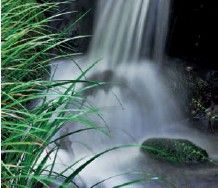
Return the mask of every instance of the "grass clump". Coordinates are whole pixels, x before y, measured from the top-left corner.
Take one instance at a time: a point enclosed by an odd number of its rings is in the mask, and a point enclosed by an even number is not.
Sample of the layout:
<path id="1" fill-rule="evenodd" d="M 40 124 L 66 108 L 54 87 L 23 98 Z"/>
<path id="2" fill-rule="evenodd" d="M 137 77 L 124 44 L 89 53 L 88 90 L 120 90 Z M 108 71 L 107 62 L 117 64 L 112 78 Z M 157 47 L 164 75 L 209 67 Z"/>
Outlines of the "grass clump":
<path id="1" fill-rule="evenodd" d="M 82 79 L 90 68 L 82 72 L 78 78 L 72 81 L 52 81 L 45 79 L 50 76 L 49 62 L 56 59 L 76 55 L 73 50 L 64 53 L 63 48 L 71 49 L 69 46 L 65 46 L 66 42 L 81 37 L 69 38 L 64 32 L 60 33 L 52 33 L 48 24 L 58 18 L 62 13 L 57 13 L 49 17 L 44 16 L 46 12 L 57 10 L 59 3 L 45 3 L 39 4 L 34 0 L 2 0 L 2 94 L 1 98 L 2 102 L 2 158 L 1 162 L 2 170 L 2 187 L 38 187 L 39 183 L 47 188 L 56 178 L 67 178 L 62 174 L 56 173 L 53 169 L 55 161 L 55 157 L 52 165 L 47 166 L 46 163 L 52 153 L 57 153 L 58 147 L 56 144 L 51 145 L 51 139 L 63 126 L 67 122 L 77 122 L 87 126 L 87 129 L 97 129 L 94 123 L 87 118 L 88 114 L 96 113 L 97 109 L 84 104 L 82 93 L 85 88 L 79 90 L 76 86 L 79 82 L 89 82 Z M 42 153 L 49 146 L 50 148 L 43 160 L 39 160 Z M 69 108 L 69 103 L 74 105 L 73 111 Z M 62 92 L 58 91 L 62 88 Z"/>

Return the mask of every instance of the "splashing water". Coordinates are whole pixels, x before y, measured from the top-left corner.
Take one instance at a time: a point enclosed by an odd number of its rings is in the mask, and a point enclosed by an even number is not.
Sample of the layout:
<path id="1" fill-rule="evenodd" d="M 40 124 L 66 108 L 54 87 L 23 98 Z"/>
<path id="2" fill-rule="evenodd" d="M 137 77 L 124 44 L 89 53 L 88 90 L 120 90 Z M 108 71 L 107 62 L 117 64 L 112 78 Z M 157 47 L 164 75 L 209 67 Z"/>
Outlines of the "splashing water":
<path id="1" fill-rule="evenodd" d="M 163 62 L 164 58 L 164 49 L 166 40 L 170 1 L 166 0 L 99 0 L 95 26 L 94 36 L 87 57 L 79 58 L 77 63 L 84 69 L 89 62 L 101 61 L 88 74 L 88 79 L 104 81 L 111 83 L 102 88 L 97 88 L 87 99 L 88 103 L 100 108 L 104 122 L 100 118 L 90 117 L 99 124 L 105 123 L 109 130 L 110 137 L 95 131 L 89 131 L 73 136 L 70 139 L 75 156 L 71 157 L 76 160 L 83 156 L 90 156 L 96 153 L 115 146 L 125 144 L 141 144 L 147 137 L 158 136 L 185 137 L 181 129 L 181 122 L 182 116 L 175 98 L 169 87 L 167 75 L 161 73 L 159 63 Z M 93 162 L 80 174 L 87 187 L 89 187 L 95 183 L 104 179 L 121 173 L 130 171 L 151 170 L 149 166 L 150 161 L 140 153 L 138 148 L 131 148 L 109 153 Z M 65 61 L 60 63 L 58 68 L 55 72 L 53 79 L 57 80 L 74 79 L 80 72 L 76 67 L 74 63 Z M 109 188 L 130 181 L 138 176 L 137 173 L 132 176 L 128 175 L 116 177 L 104 182 L 101 187 Z M 162 187 L 151 182 L 146 184 L 134 186 L 135 187 Z M 206 144 L 208 139 L 202 137 L 202 143 Z M 70 130 L 76 126 L 67 125 L 67 129 Z M 170 169 L 173 173 L 180 174 L 177 171 Z M 147 60 L 149 58 L 157 63 L 153 63 Z M 191 138 L 195 141 L 200 141 L 195 137 Z M 155 168 L 160 169 L 160 167 L 152 164 Z M 190 139 L 190 134 L 185 136 Z"/>

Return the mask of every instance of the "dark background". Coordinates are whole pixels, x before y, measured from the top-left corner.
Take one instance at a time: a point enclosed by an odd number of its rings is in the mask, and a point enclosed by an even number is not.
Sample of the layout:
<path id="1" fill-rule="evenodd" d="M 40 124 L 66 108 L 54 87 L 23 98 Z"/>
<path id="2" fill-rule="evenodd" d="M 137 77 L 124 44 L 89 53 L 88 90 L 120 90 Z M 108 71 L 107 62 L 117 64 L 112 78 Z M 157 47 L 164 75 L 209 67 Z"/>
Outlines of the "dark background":
<path id="1" fill-rule="evenodd" d="M 167 54 L 171 57 L 178 58 L 193 64 L 199 68 L 206 69 L 217 69 L 218 45 L 218 5 L 217 0 L 173 0 L 172 5 L 171 11 L 171 15 L 168 39 L 166 50 Z"/>

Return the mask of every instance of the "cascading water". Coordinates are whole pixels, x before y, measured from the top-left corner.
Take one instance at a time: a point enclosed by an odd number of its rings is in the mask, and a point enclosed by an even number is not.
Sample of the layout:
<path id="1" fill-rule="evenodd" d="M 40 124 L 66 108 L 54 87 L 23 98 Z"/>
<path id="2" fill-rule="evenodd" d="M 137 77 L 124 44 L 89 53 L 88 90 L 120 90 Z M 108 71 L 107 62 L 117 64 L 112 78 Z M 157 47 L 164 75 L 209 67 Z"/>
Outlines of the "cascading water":
<path id="1" fill-rule="evenodd" d="M 94 37 L 90 52 L 91 59 L 96 59 L 96 57 L 103 57 L 105 62 L 107 61 L 106 65 L 110 68 L 122 63 L 129 61 L 138 61 L 139 53 L 141 47 L 142 41 L 142 37 L 148 8 L 149 0 L 139 1 L 135 1 L 129 0 L 125 1 L 121 0 L 122 1 L 100 1 L 99 6 L 99 10 L 96 28 L 95 37 Z"/>
<path id="2" fill-rule="evenodd" d="M 87 99 L 88 103 L 100 108 L 103 119 L 90 117 L 98 124 L 106 124 L 111 136 L 105 135 L 95 131 L 89 131 L 73 136 L 70 139 L 75 156 L 71 157 L 76 160 L 83 156 L 89 156 L 93 154 L 118 145 L 127 144 L 141 144 L 145 138 L 155 136 L 167 136 L 180 137 L 182 131 L 175 131 L 176 127 L 180 127 L 179 122 L 181 115 L 180 111 L 175 99 L 168 86 L 167 76 L 160 73 L 160 66 L 158 63 L 162 61 L 164 57 L 164 50 L 167 31 L 167 27 L 170 1 L 167 0 L 99 0 L 95 26 L 95 30 L 89 53 L 86 58 L 80 58 L 79 62 L 82 68 L 91 63 L 99 60 L 99 62 L 88 74 L 88 79 L 110 82 L 105 87 L 97 88 Z M 149 160 L 141 155 L 138 148 L 131 148 L 109 153 L 93 162 L 80 174 L 87 187 L 89 187 L 95 183 L 109 177 L 125 172 L 132 171 L 149 170 Z M 73 62 L 61 62 L 57 70 L 55 70 L 54 79 L 59 80 L 70 79 L 74 79 L 79 72 Z M 105 181 L 101 186 L 108 188 L 124 183 L 138 176 L 125 175 Z M 134 185 L 134 187 L 159 187 L 151 182 L 150 183 L 141 185 Z M 66 129 L 70 130 L 76 126 L 68 125 Z M 149 62 L 148 57 L 157 63 Z M 206 145 L 207 141 L 203 138 L 202 141 Z"/>
<path id="3" fill-rule="evenodd" d="M 110 88 L 108 92 L 104 90 L 100 89 L 92 96 L 88 99 L 90 103 L 99 107 L 106 108 L 103 112 L 103 117 L 108 125 L 112 136 L 109 140 L 114 144 L 132 142 L 131 135 L 139 140 L 144 138 L 146 134 L 152 134 L 164 132 L 164 126 L 170 123 L 174 116 L 178 118 L 179 114 L 177 105 L 167 89 L 164 85 L 163 80 L 157 71 L 158 67 L 153 63 L 141 58 L 141 50 L 146 49 L 150 50 L 151 44 L 142 40 L 146 32 L 148 39 L 153 37 L 154 42 L 159 44 L 158 50 L 152 49 L 154 56 L 162 51 L 163 53 L 164 44 L 161 44 L 166 36 L 166 28 L 162 27 L 163 23 L 159 20 L 161 16 L 157 15 L 158 19 L 153 20 L 154 23 L 149 23 L 146 28 L 149 12 L 151 17 L 155 17 L 157 11 L 164 12 L 161 7 L 165 10 L 167 1 L 169 7 L 169 0 L 155 0 L 156 4 L 150 2 L 150 0 L 125 0 L 111 1 L 99 0 L 98 9 L 96 20 L 96 27 L 88 56 L 89 62 L 100 61 L 90 73 L 89 79 L 97 78 L 100 81 L 109 81 Z M 104 138 L 99 138 L 99 134 L 89 138 L 101 139 L 97 143 L 102 144 L 104 148 L 108 145 L 108 140 Z M 167 21 L 167 14 L 163 14 L 161 20 Z M 99 145 L 97 149 L 102 149 Z M 151 30 L 148 33 L 147 29 Z M 160 54 L 161 58 L 164 55 Z M 158 43 L 156 37 L 158 36 Z"/>
<path id="4" fill-rule="evenodd" d="M 139 0 L 135 1 L 131 0 L 107 1 L 103 0 L 99 0 L 98 11 L 97 13 L 95 33 L 90 50 L 90 59 L 95 60 L 98 58 L 102 58 L 108 63 L 104 63 L 104 66 L 113 67 L 113 68 L 118 64 L 130 62 L 138 62 L 142 54 L 149 56 L 153 56 L 153 59 L 160 60 L 163 56 L 167 31 L 170 0 Z"/>

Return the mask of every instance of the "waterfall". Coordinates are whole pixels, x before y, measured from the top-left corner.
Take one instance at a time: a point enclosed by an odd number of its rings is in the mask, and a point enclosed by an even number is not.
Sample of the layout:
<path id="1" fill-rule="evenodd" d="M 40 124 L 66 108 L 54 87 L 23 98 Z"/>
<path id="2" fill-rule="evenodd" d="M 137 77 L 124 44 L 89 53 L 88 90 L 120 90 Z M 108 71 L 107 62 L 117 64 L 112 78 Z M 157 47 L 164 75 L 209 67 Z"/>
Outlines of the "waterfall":
<path id="1" fill-rule="evenodd" d="M 78 64 L 86 66 L 86 65 L 100 60 L 98 64 L 88 73 L 87 79 L 109 82 L 106 86 L 98 88 L 91 94 L 87 94 L 87 101 L 88 103 L 101 109 L 100 114 L 95 117 L 89 117 L 98 124 L 108 129 L 109 136 L 93 131 L 82 132 L 69 138 L 75 155 L 76 160 L 84 156 L 89 156 L 115 146 L 125 144 L 140 144 L 145 138 L 155 136 L 165 136 L 169 134 L 171 129 L 174 129 L 180 116 L 180 111 L 175 98 L 170 90 L 169 80 L 166 75 L 162 75 L 159 70 L 159 64 L 154 61 L 162 62 L 165 56 L 164 52 L 167 33 L 168 20 L 170 3 L 170 0 L 98 0 L 98 9 L 96 14 L 95 29 L 87 58 L 78 59 Z M 81 177 L 88 187 L 95 183 L 111 176 L 131 170 L 139 169 L 142 164 L 137 161 L 140 154 L 138 147 L 137 148 L 117 152 L 113 152 L 93 162 L 81 173 Z M 61 63 L 53 76 L 55 80 L 73 79 L 81 70 L 76 70 L 74 62 L 65 62 Z M 103 187 L 109 188 L 121 183 L 125 183 L 130 178 L 125 176 L 109 183 L 105 183 Z M 69 124 L 67 128 L 69 132 L 74 128 L 82 125 L 77 126 Z"/>
<path id="2" fill-rule="evenodd" d="M 118 64 L 129 62 L 137 62 L 143 57 L 151 58 L 157 61 L 162 61 L 164 54 L 164 52 L 168 23 L 170 0 L 131 0 L 116 0 L 118 1 L 111 0 L 107 1 L 103 0 L 99 0 L 98 8 L 95 25 L 95 30 L 89 53 L 89 58 L 93 61 L 97 59 L 103 58 L 107 63 L 108 68 L 114 67 Z"/>
<path id="3" fill-rule="evenodd" d="M 72 147 L 77 158 L 93 154 L 90 150 L 96 153 L 118 145 L 129 144 L 140 144 L 146 137 L 157 136 L 165 136 L 170 128 L 175 127 L 175 123 L 180 116 L 179 108 L 174 97 L 167 86 L 163 76 L 159 72 L 158 63 L 149 62 L 150 60 L 161 62 L 164 57 L 164 51 L 167 32 L 167 26 L 170 0 L 99 0 L 98 9 L 96 14 L 95 29 L 89 51 L 88 56 L 86 61 L 91 62 L 100 61 L 88 75 L 88 79 L 104 81 L 111 83 L 103 88 L 96 88 L 96 91 L 91 95 L 87 99 L 89 103 L 100 108 L 103 121 L 98 117 L 90 117 L 98 124 L 109 129 L 110 137 L 95 131 L 81 133 L 72 137 Z M 140 156 L 138 148 L 128 150 L 132 155 L 126 155 L 125 151 L 114 152 L 93 163 L 86 169 L 82 172 L 81 176 L 89 187 L 94 183 L 108 177 L 127 171 L 126 166 L 128 163 L 130 170 L 134 169 L 139 164 L 135 161 Z M 104 185 L 104 187 L 112 187 L 119 183 L 123 183 L 130 178 L 123 177 Z M 81 143 L 89 148 L 81 146 Z"/>

